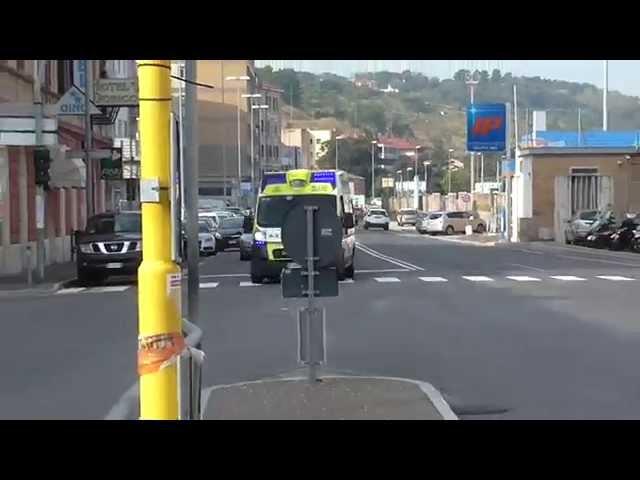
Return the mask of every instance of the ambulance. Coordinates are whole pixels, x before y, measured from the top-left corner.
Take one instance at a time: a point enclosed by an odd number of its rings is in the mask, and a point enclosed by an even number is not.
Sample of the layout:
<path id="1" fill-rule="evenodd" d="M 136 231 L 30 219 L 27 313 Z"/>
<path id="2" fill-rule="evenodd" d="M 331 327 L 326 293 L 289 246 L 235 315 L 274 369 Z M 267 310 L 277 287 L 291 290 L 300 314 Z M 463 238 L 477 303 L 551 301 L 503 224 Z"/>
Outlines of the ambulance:
<path id="1" fill-rule="evenodd" d="M 253 243 L 251 255 L 251 282 L 262 283 L 264 279 L 279 280 L 283 267 L 291 261 L 283 247 L 281 230 L 288 212 L 298 204 L 307 202 L 310 197 L 321 197 L 321 202 L 334 209 L 342 225 L 342 247 L 336 260 L 336 273 L 339 281 L 354 277 L 354 265 L 356 244 L 353 208 L 349 183 L 346 179 L 346 173 L 339 170 L 315 170 L 300 169 L 283 172 L 264 173 L 257 202 L 253 233 Z"/>

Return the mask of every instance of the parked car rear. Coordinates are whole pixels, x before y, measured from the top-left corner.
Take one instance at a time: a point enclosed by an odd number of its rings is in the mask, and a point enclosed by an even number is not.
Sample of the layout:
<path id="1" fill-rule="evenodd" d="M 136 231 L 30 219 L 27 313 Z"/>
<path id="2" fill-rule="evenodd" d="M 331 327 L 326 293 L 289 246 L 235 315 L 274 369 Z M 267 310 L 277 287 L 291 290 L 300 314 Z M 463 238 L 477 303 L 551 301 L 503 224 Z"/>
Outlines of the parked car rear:
<path id="1" fill-rule="evenodd" d="M 401 226 L 408 225 L 413 225 L 415 226 L 418 214 L 417 209 L 401 209 L 397 216 L 397 220 L 398 226 L 403 227 Z"/>
<path id="2" fill-rule="evenodd" d="M 420 233 L 428 233 L 433 234 L 438 233 L 453 234 L 457 232 L 465 232 L 466 226 L 471 225 L 474 232 L 483 233 L 486 231 L 486 223 L 479 217 L 478 212 L 453 211 L 451 212 L 433 212 L 424 216 L 419 216 L 416 226 L 416 230 Z"/>
<path id="3" fill-rule="evenodd" d="M 382 228 L 385 230 L 389 230 L 389 217 L 386 211 L 382 209 L 372 208 L 374 209 L 369 210 L 364 220 L 364 227 L 367 231 L 370 228 Z"/>
<path id="4" fill-rule="evenodd" d="M 568 221 L 568 225 L 565 231 L 565 242 L 568 244 L 584 243 L 593 224 L 601 213 L 597 210 L 582 210 L 575 213 L 575 215 Z"/>

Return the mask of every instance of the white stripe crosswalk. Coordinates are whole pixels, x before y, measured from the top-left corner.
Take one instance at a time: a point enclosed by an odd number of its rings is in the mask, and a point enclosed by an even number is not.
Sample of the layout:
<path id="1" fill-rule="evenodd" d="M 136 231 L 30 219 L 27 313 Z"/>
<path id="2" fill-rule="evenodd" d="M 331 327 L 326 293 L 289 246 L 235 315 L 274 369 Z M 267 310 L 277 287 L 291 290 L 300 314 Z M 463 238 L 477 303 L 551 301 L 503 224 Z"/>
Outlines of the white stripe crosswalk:
<path id="1" fill-rule="evenodd" d="M 541 276 L 513 275 L 491 277 L 482 275 L 457 275 L 448 277 L 436 276 L 423 276 L 417 277 L 409 276 L 401 278 L 394 276 L 368 276 L 357 276 L 357 280 L 349 279 L 338 282 L 342 285 L 367 283 L 372 281 L 379 284 L 394 283 L 405 283 L 417 280 L 421 282 L 432 284 L 444 284 L 459 279 L 473 283 L 490 283 L 501 282 L 526 283 L 561 282 L 565 283 L 584 282 L 595 279 L 612 282 L 635 282 L 636 278 L 619 275 L 600 275 L 588 276 L 562 275 Z M 55 294 L 62 295 L 96 293 L 117 293 L 126 291 L 136 287 L 129 285 L 111 285 L 113 286 L 89 287 L 75 287 L 58 290 Z M 239 281 L 230 277 L 214 282 L 200 282 L 200 288 L 204 290 L 211 290 L 232 287 L 258 287 L 264 284 L 255 284 L 250 281 Z"/>

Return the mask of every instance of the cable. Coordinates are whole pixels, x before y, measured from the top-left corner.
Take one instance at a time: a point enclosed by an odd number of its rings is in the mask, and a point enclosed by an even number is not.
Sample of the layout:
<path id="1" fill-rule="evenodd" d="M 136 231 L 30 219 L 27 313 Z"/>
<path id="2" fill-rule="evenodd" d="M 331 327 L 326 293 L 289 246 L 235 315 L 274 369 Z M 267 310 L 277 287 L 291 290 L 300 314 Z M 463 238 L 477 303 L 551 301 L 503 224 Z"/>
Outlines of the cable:
<path id="1" fill-rule="evenodd" d="M 192 84 L 194 85 L 212 89 L 216 88 L 212 85 L 206 84 L 193 81 L 177 76 L 173 75 L 170 75 L 171 78 L 182 81 L 186 83 Z"/>

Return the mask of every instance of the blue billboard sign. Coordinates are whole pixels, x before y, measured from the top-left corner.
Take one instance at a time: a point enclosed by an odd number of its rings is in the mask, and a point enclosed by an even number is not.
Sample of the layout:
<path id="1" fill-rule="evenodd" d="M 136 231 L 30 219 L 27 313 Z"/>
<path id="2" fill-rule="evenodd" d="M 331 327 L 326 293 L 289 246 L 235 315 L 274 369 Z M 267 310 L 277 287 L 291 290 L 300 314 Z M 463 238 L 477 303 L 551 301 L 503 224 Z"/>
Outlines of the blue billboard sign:
<path id="1" fill-rule="evenodd" d="M 506 147 L 506 104 L 472 104 L 467 107 L 467 150 L 470 152 L 488 152 L 505 151 Z"/>

